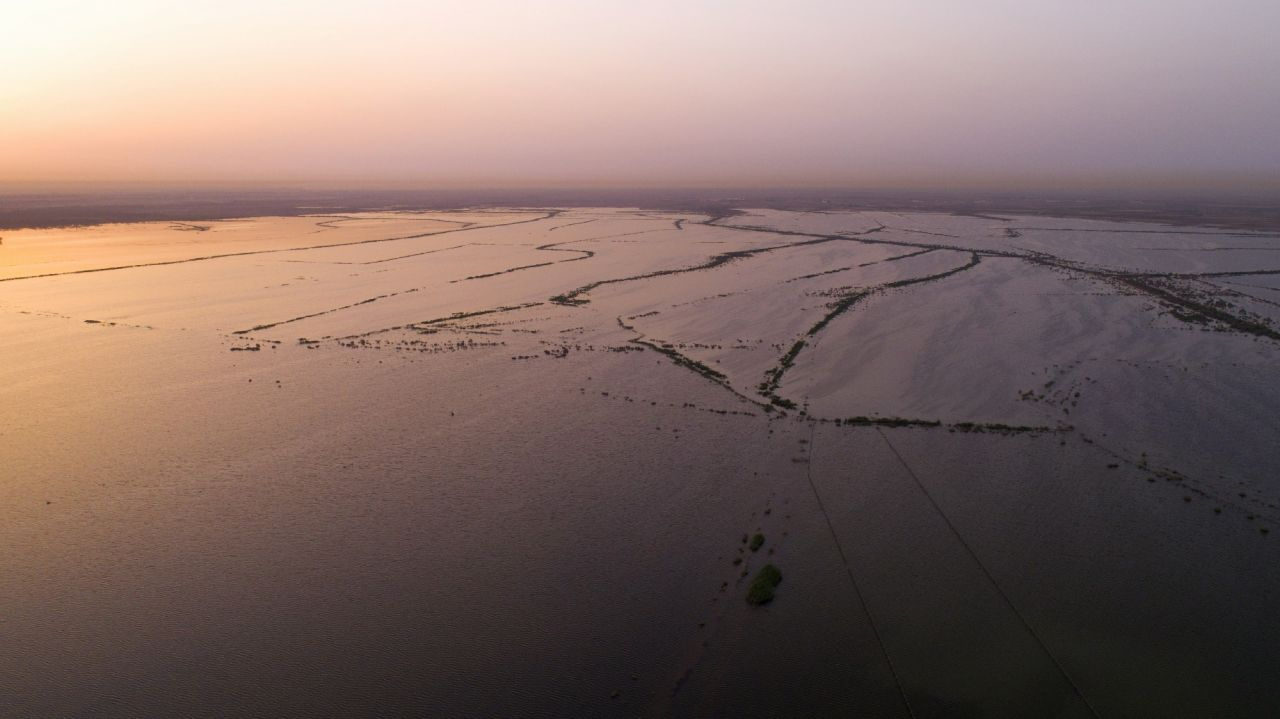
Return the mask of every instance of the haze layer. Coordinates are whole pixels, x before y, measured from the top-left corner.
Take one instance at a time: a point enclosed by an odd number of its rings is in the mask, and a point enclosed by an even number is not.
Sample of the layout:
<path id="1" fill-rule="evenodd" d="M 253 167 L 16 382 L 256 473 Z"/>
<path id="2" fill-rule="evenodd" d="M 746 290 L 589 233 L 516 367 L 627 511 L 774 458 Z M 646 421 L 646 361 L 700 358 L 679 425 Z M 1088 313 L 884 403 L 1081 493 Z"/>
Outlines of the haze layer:
<path id="1" fill-rule="evenodd" d="M 1264 0 L 1133 0 L 1102 4 L 992 0 L 960 4 L 944 0 L 774 3 L 760 2 L 442 2 L 172 3 L 138 0 L 106 4 L 54 1 L 4 4 L 0 16 L 0 181 L 337 181 L 345 184 L 411 182 L 451 186 L 566 184 L 957 186 L 1260 186 L 1280 178 L 1280 47 L 1273 41 L 1280 5 Z"/>

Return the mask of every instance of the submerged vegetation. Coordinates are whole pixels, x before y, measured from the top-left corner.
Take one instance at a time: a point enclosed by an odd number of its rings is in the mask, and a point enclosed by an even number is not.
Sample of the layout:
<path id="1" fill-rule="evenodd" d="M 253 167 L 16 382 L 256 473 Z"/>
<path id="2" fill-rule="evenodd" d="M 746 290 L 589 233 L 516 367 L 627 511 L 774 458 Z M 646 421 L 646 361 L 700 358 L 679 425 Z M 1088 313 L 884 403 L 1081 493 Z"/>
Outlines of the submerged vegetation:
<path id="1" fill-rule="evenodd" d="M 871 288 L 844 291 L 836 295 L 840 298 L 828 306 L 828 311 L 804 333 L 806 338 L 815 338 L 835 319 L 863 300 L 876 293 L 944 279 L 977 266 L 982 259 L 977 252 L 971 252 L 969 262 L 943 272 L 885 283 Z M 766 371 L 765 378 L 757 387 L 760 394 L 776 404 L 789 408 L 796 408 L 793 401 L 780 402 L 776 392 L 785 373 L 794 366 L 796 358 L 808 345 L 805 338 L 796 341 L 786 353 L 780 357 L 775 366 Z M 925 253 L 920 251 L 892 259 L 900 259 Z"/>
<path id="2" fill-rule="evenodd" d="M 669 344 L 651 341 L 641 336 L 629 341 L 642 345 L 667 356 L 678 365 L 689 369 L 706 378 L 719 383 L 724 383 L 728 380 L 724 374 L 704 364 L 681 353 Z M 633 332 L 637 331 L 634 327 L 623 322 L 619 317 L 616 322 L 623 328 Z"/>
<path id="3" fill-rule="evenodd" d="M 913 426 L 928 427 L 937 427 L 941 425 L 941 421 L 933 420 L 913 419 L 897 417 L 877 417 L 857 416 L 841 420 L 837 419 L 835 423 L 856 426 L 909 427 Z"/>
<path id="4" fill-rule="evenodd" d="M 954 431 L 979 433 L 986 432 L 1010 434 L 1021 433 L 1046 433 L 1055 431 L 1055 429 L 1047 426 L 1010 425 L 1002 423 L 987 423 L 959 422 L 949 425 Z M 1060 431 L 1066 431 L 1067 427 L 1062 427 Z"/>
<path id="5" fill-rule="evenodd" d="M 889 427 L 893 428 L 916 427 L 932 428 L 945 427 L 952 432 L 1010 434 L 1038 434 L 1056 432 L 1069 432 L 1073 428 L 1067 425 L 1061 425 L 1057 427 L 1020 425 L 1013 425 L 1002 423 L 986 423 L 965 421 L 946 424 L 939 420 L 897 417 L 880 417 L 857 416 L 841 419 L 835 419 L 834 423 L 838 425 L 866 427 Z"/>
<path id="6" fill-rule="evenodd" d="M 582 296 L 601 286 L 713 269 L 734 261 L 778 250 L 837 241 L 852 241 L 852 238 L 837 236 L 811 236 L 803 233 L 785 232 L 778 232 L 774 234 L 807 236 L 811 238 L 800 241 L 743 250 L 734 250 L 718 254 L 699 264 L 678 268 L 659 270 L 630 276 L 594 281 L 564 293 L 549 298 L 553 304 L 576 306 L 590 303 Z M 712 224 L 716 218 L 702 224 Z M 736 227 L 732 229 L 743 229 Z"/>
<path id="7" fill-rule="evenodd" d="M 775 403 L 781 404 L 773 395 L 779 384 L 784 373 L 793 366 L 794 360 L 804 348 L 807 343 L 802 339 L 794 343 L 787 353 L 783 355 L 775 366 L 766 372 L 765 380 L 758 387 L 761 393 L 774 399 Z"/>

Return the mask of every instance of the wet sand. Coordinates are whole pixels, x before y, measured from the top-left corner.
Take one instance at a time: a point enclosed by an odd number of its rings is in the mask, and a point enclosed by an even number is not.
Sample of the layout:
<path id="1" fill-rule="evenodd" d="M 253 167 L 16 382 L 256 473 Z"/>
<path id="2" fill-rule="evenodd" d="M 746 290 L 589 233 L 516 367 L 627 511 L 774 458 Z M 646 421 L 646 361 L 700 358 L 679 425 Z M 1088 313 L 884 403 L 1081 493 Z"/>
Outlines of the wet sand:
<path id="1" fill-rule="evenodd" d="M 1280 709 L 1276 555 L 1280 532 L 1280 384 L 1280 234 L 1258 231 L 1029 216 L 751 210 L 722 215 L 614 208 L 533 208 L 308 215 L 5 231 L 0 253 L 0 429 L 3 440 L 0 694 L 10 716 L 260 715 L 643 716 L 1274 716 Z M 760 607 L 744 601 L 752 576 L 767 562 L 782 571 L 774 600 Z"/>

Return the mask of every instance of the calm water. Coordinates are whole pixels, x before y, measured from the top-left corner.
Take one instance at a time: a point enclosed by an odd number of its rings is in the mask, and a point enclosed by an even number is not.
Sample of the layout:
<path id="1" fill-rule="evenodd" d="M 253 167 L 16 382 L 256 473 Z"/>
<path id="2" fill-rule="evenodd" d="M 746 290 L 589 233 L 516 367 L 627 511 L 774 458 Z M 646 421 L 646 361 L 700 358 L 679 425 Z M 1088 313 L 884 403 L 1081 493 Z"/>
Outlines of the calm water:
<path id="1" fill-rule="evenodd" d="M 549 304 L 546 298 L 591 282 L 701 263 L 716 253 L 804 240 L 620 212 L 593 212 L 406 240 L 368 242 L 414 232 L 401 218 L 346 222 L 297 243 L 363 243 L 0 283 L 0 541 L 0 703 L 6 716 L 434 715 L 439 716 L 963 716 L 1272 716 L 1280 705 L 1275 546 L 1275 447 L 1266 443 L 1274 342 L 1191 329 L 1100 280 L 1007 270 L 991 257 L 970 274 L 882 295 L 831 321 L 797 357 L 778 390 L 814 413 L 766 411 L 755 384 L 844 291 L 936 274 L 968 258 L 959 248 L 886 262 L 909 249 L 847 242 L 774 250 L 711 269 L 599 286 L 578 307 Z M 207 230 L 218 251 L 289 250 L 291 234 L 251 225 Z M 918 232 L 944 229 L 976 248 L 1005 235 L 977 220 L 923 215 L 899 220 Z M 809 233 L 873 227 L 875 218 L 778 215 L 739 220 Z M 784 573 L 775 601 L 762 609 L 743 602 L 748 576 L 767 561 Z M 166 257 L 189 238 L 123 226 L 131 252 Z M 942 422 L 938 427 L 846 426 L 828 420 L 868 413 Z M 86 260 L 58 249 L 66 237 L 23 249 L 66 272 Z M 596 253 L 587 259 L 495 274 L 547 261 L 549 242 Z M 957 432 L 965 420 L 1051 427 L 1037 432 Z M 1062 253 L 1101 252 L 1084 233 Z M 759 553 L 743 549 L 742 536 L 765 534 Z M 471 218 L 502 225 L 539 214 Z M 912 242 L 921 236 L 884 230 L 874 237 Z"/>

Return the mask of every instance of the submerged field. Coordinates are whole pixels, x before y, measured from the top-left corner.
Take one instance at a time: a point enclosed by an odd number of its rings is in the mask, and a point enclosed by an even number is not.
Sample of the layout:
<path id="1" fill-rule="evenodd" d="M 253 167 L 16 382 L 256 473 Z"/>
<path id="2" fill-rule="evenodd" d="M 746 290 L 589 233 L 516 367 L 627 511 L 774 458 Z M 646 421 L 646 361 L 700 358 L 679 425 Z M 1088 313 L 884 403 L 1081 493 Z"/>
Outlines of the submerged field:
<path id="1" fill-rule="evenodd" d="M 0 635 L 0 714 L 18 716 L 258 715 L 625 716 L 1274 716 L 1280 713 L 1280 420 L 1280 234 L 1038 217 L 752 211 L 717 217 L 619 209 L 513 209 L 500 211 L 387 212 L 6 231 L 0 249 Z"/>

